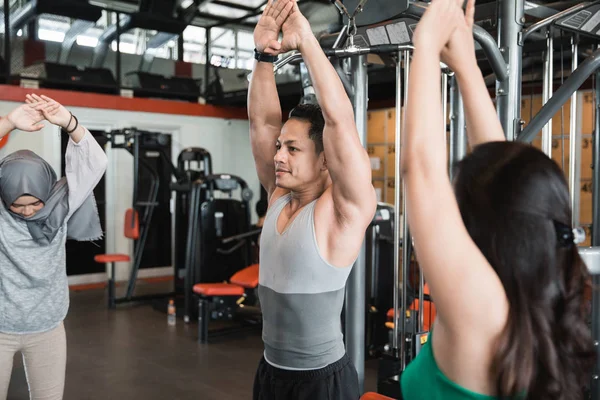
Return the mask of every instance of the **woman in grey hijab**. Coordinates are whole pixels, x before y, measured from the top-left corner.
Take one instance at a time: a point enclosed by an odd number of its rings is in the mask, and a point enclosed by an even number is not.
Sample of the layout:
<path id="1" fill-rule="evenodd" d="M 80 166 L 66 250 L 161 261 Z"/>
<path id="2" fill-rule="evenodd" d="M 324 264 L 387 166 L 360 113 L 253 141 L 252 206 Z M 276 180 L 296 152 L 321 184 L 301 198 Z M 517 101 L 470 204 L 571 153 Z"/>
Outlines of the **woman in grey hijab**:
<path id="1" fill-rule="evenodd" d="M 20 351 L 23 357 L 31 399 L 63 399 L 66 359 L 66 338 L 63 322 L 69 307 L 69 295 L 66 271 L 66 254 L 65 245 L 67 238 L 78 240 L 94 240 L 102 237 L 101 227 L 92 191 L 106 170 L 107 162 L 105 153 L 87 129 L 81 126 L 76 118 L 60 104 L 46 96 L 28 95 L 25 103 L 0 120 L 0 139 L 14 129 L 31 132 L 42 130 L 43 119 L 63 129 L 70 137 L 65 156 L 65 177 L 59 180 L 51 166 L 34 152 L 22 149 L 0 159 L 0 399 L 6 398 L 10 380 L 14 355 Z"/>

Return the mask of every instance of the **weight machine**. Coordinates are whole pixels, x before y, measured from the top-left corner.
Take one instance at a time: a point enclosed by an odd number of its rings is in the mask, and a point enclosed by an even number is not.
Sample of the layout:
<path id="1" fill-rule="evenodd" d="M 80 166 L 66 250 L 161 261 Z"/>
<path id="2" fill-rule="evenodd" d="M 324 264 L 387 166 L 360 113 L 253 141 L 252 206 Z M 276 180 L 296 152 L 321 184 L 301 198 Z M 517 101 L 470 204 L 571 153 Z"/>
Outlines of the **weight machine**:
<path id="1" fill-rule="evenodd" d="M 212 163 L 210 155 L 204 148 L 186 148 L 179 154 L 177 168 L 173 165 L 165 151 L 164 146 L 170 142 L 170 138 L 167 134 L 139 130 L 135 128 L 119 129 L 105 134 L 113 149 L 123 149 L 129 152 L 133 157 L 133 197 L 132 208 L 128 211 L 125 223 L 125 232 L 128 228 L 136 228 L 139 220 L 139 234 L 134 238 L 134 253 L 126 291 L 123 297 L 116 297 L 114 261 L 111 265 L 111 274 L 108 285 L 108 308 L 115 308 L 117 304 L 142 301 L 157 301 L 161 304 L 160 308 L 166 310 L 166 298 L 174 296 L 182 296 L 184 289 L 185 261 L 184 254 L 180 250 L 185 249 L 185 242 L 187 235 L 187 216 L 189 212 L 189 193 L 191 189 L 191 182 L 212 172 Z M 160 183 L 159 174 L 145 159 L 139 156 L 141 151 L 151 151 L 157 154 L 170 171 L 170 176 L 174 176 L 177 182 L 170 183 L 170 190 L 177 192 L 176 207 L 174 274 L 174 290 L 170 292 L 146 295 L 134 295 L 140 267 L 154 213 L 158 204 L 158 198 Z M 150 179 L 148 198 L 139 199 L 140 175 L 140 168 L 144 168 L 149 173 Z M 197 162 L 197 169 L 193 169 L 191 162 Z"/>

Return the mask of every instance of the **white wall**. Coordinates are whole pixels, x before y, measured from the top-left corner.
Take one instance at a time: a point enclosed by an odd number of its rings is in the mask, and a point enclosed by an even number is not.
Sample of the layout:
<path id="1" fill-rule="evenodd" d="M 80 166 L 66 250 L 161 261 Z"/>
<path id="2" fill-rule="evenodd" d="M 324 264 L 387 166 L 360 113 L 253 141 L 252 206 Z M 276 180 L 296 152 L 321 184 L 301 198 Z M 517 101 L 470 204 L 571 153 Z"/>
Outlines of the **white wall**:
<path id="1" fill-rule="evenodd" d="M 91 129 L 108 130 L 130 127 L 146 130 L 159 131 L 172 134 L 173 160 L 177 157 L 182 148 L 192 146 L 205 148 L 211 153 L 214 173 L 228 173 L 240 176 L 246 181 L 254 194 L 252 205 L 257 201 L 260 195 L 260 185 L 257 177 L 251 152 L 248 131 L 249 126 L 247 120 L 227 120 L 214 118 L 85 108 L 71 107 L 70 111 L 77 116 L 81 124 Z M 106 177 L 107 215 L 106 252 L 132 254 L 132 242 L 122 236 L 122 227 L 125 210 L 131 206 L 133 181 L 133 168 L 132 157 L 127 151 L 120 149 L 107 149 L 109 164 Z M 16 131 L 12 133 L 6 146 L 0 150 L 0 158 L 11 152 L 21 149 L 30 149 L 48 161 L 60 176 L 61 154 L 60 131 L 48 123 L 42 131 L 34 133 Z M 5 115 L 19 103 L 0 101 L 0 115 Z M 122 265 L 118 268 L 117 279 L 126 279 L 129 271 L 128 266 Z M 142 271 L 147 275 L 159 274 L 168 269 L 162 269 L 157 271 Z M 253 223 L 257 220 L 253 212 Z"/>

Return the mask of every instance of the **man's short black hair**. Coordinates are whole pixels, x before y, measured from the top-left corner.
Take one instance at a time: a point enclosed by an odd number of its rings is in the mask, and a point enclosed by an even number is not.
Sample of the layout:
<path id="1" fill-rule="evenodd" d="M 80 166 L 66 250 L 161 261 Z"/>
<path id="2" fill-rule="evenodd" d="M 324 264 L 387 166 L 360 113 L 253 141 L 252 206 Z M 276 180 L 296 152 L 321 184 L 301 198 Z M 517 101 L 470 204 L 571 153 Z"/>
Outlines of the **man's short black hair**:
<path id="1" fill-rule="evenodd" d="M 290 111 L 289 117 L 309 122 L 310 123 L 309 134 L 310 139 L 314 141 L 317 154 L 320 154 L 323 150 L 323 132 L 325 123 L 321 107 L 315 104 L 300 104 Z"/>

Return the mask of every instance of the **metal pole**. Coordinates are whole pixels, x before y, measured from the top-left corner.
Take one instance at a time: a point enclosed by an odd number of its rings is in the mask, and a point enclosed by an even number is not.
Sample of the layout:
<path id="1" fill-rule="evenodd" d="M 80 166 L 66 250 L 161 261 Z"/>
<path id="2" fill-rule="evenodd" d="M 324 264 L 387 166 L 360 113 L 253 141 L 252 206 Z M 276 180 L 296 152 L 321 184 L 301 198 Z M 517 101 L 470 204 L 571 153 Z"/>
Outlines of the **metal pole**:
<path id="1" fill-rule="evenodd" d="M 376 247 L 378 246 L 379 234 L 379 226 L 374 224 L 371 228 L 371 239 L 370 248 L 372 249 L 370 253 L 370 290 L 370 298 L 373 299 L 375 298 L 375 294 L 377 290 L 378 284 L 377 286 L 378 280 L 377 267 L 378 269 L 377 254 Z"/>
<path id="2" fill-rule="evenodd" d="M 403 181 L 401 186 L 402 192 L 402 212 L 403 218 L 402 251 L 402 304 L 401 327 L 402 325 L 400 340 L 401 338 L 401 362 L 402 370 L 404 370 L 407 364 L 406 355 L 406 348 L 407 344 L 406 339 L 406 320 L 405 315 L 407 308 L 407 289 L 409 273 L 411 237 L 410 235 L 407 217 L 406 192 L 405 182 Z M 404 104 L 407 104 L 408 94 L 408 87 L 410 68 L 410 51 L 404 51 Z M 406 107 L 404 109 L 406 112 Z"/>
<path id="3" fill-rule="evenodd" d="M 4 56 L 6 67 L 6 84 L 9 84 L 10 80 L 11 70 L 11 45 L 10 41 L 11 37 L 10 20 L 10 0 L 4 0 L 4 52 Z"/>
<path id="4" fill-rule="evenodd" d="M 508 140 L 514 140 L 517 136 L 520 124 L 520 110 L 522 73 L 521 69 L 522 57 L 522 47 L 519 43 L 519 36 L 522 26 L 525 21 L 524 12 L 524 4 L 523 0 L 500 1 L 498 21 L 499 31 L 498 42 L 500 49 L 504 56 L 509 69 L 508 79 L 497 83 L 496 89 L 497 107 L 497 112 L 506 136 Z"/>
<path id="5" fill-rule="evenodd" d="M 448 75 L 442 70 L 441 79 L 441 85 L 442 101 L 443 125 L 443 129 L 444 135 L 446 139 L 447 144 L 447 127 L 448 105 Z"/>
<path id="6" fill-rule="evenodd" d="M 600 71 L 596 71 L 595 104 L 595 126 L 593 138 L 593 160 L 592 201 L 592 210 L 593 214 L 592 223 L 592 246 L 596 247 L 600 245 Z M 600 284 L 600 275 L 593 275 L 592 280 L 592 287 L 596 290 L 592 290 L 592 335 L 597 351 L 600 341 L 600 294 L 597 289 Z M 595 367 L 592 373 L 591 392 L 592 400 L 600 400 L 600 385 L 599 381 L 600 369 L 600 357 L 597 357 Z"/>
<path id="7" fill-rule="evenodd" d="M 536 137 L 537 133 L 542 129 L 545 122 L 556 114 L 568 99 L 586 80 L 590 76 L 600 67 L 600 49 L 596 50 L 582 62 L 575 72 L 572 73 L 557 90 L 548 102 L 536 115 L 518 137 L 518 141 L 529 143 Z"/>
<path id="8" fill-rule="evenodd" d="M 553 90 L 553 45 L 553 36 L 551 28 L 546 31 L 547 39 L 547 49 L 545 53 L 543 81 L 543 104 L 546 104 L 552 96 Z M 552 119 L 549 119 L 547 124 L 544 127 L 542 131 L 542 151 L 550 158 L 552 154 Z"/>
<path id="9" fill-rule="evenodd" d="M 205 70 L 204 97 L 208 99 L 208 94 L 210 82 L 209 83 L 210 77 L 210 65 L 211 67 L 210 58 L 210 53 L 211 33 L 211 27 L 206 28 L 206 40 L 205 49 L 206 57 Z"/>
<path id="10" fill-rule="evenodd" d="M 450 129 L 449 152 L 449 174 L 450 180 L 453 180 L 455 165 L 467 154 L 467 145 L 466 128 L 464 110 L 464 105 L 457 81 L 455 76 L 453 76 L 450 83 Z"/>
<path id="11" fill-rule="evenodd" d="M 365 339 L 365 314 L 366 302 L 365 298 L 366 258 L 366 247 L 364 239 L 359 255 L 348 278 L 345 303 L 345 327 L 347 352 L 357 370 L 360 392 L 363 393 L 364 381 Z M 367 59 L 364 54 L 351 59 L 354 93 L 354 105 L 355 121 L 361 142 L 366 147 L 368 86 L 367 75 Z"/>
<path id="12" fill-rule="evenodd" d="M 394 276 L 393 306 L 394 314 L 394 324 L 392 340 L 393 357 L 398 357 L 398 348 L 399 306 L 400 282 L 399 278 L 400 258 L 399 252 L 401 217 L 400 209 L 401 203 L 400 163 L 401 139 L 402 85 L 402 52 L 398 52 L 398 57 L 396 65 L 396 79 L 395 132 L 395 172 L 394 179 L 395 183 L 394 198 L 394 234 L 393 238 Z M 407 61 L 405 57 L 404 61 L 406 69 Z"/>
<path id="13" fill-rule="evenodd" d="M 138 131 L 134 131 L 132 135 L 133 141 L 133 153 L 134 161 L 133 159 L 134 170 L 134 174 L 133 179 L 134 177 L 133 188 L 133 200 L 132 209 L 137 210 L 138 195 L 139 187 L 139 172 L 140 150 L 140 135 Z"/>
<path id="14" fill-rule="evenodd" d="M 238 64 L 239 50 L 238 35 L 239 37 L 238 32 L 237 30 L 233 30 L 234 38 L 234 52 L 235 68 L 241 68 Z"/>
<path id="15" fill-rule="evenodd" d="M 117 86 L 120 90 L 122 84 L 121 73 L 121 63 L 120 40 L 121 29 L 120 24 L 120 14 L 118 11 L 116 14 L 116 33 L 117 31 L 116 38 L 117 47 L 116 56 L 116 72 Z"/>
<path id="16" fill-rule="evenodd" d="M 575 91 L 571 97 L 570 112 L 570 131 L 569 135 L 570 139 L 569 179 L 570 196 L 572 212 L 572 222 L 573 226 L 578 226 L 580 217 L 579 214 L 580 207 L 579 202 L 580 168 L 580 161 L 579 152 L 581 141 L 581 136 L 577 130 L 577 91 Z M 578 40 L 574 35 L 572 38 L 572 71 L 576 71 L 578 64 Z"/>
<path id="17" fill-rule="evenodd" d="M 590 2 L 583 2 L 567 9 L 554 14 L 549 17 L 535 23 L 531 25 L 527 28 L 522 31 L 521 38 L 521 45 L 525 42 L 530 35 L 539 30 L 570 14 L 574 14 L 580 10 L 590 5 Z"/>
<path id="18" fill-rule="evenodd" d="M 183 33 L 179 35 L 177 41 L 177 60 L 180 61 L 184 61 L 184 42 Z"/>

